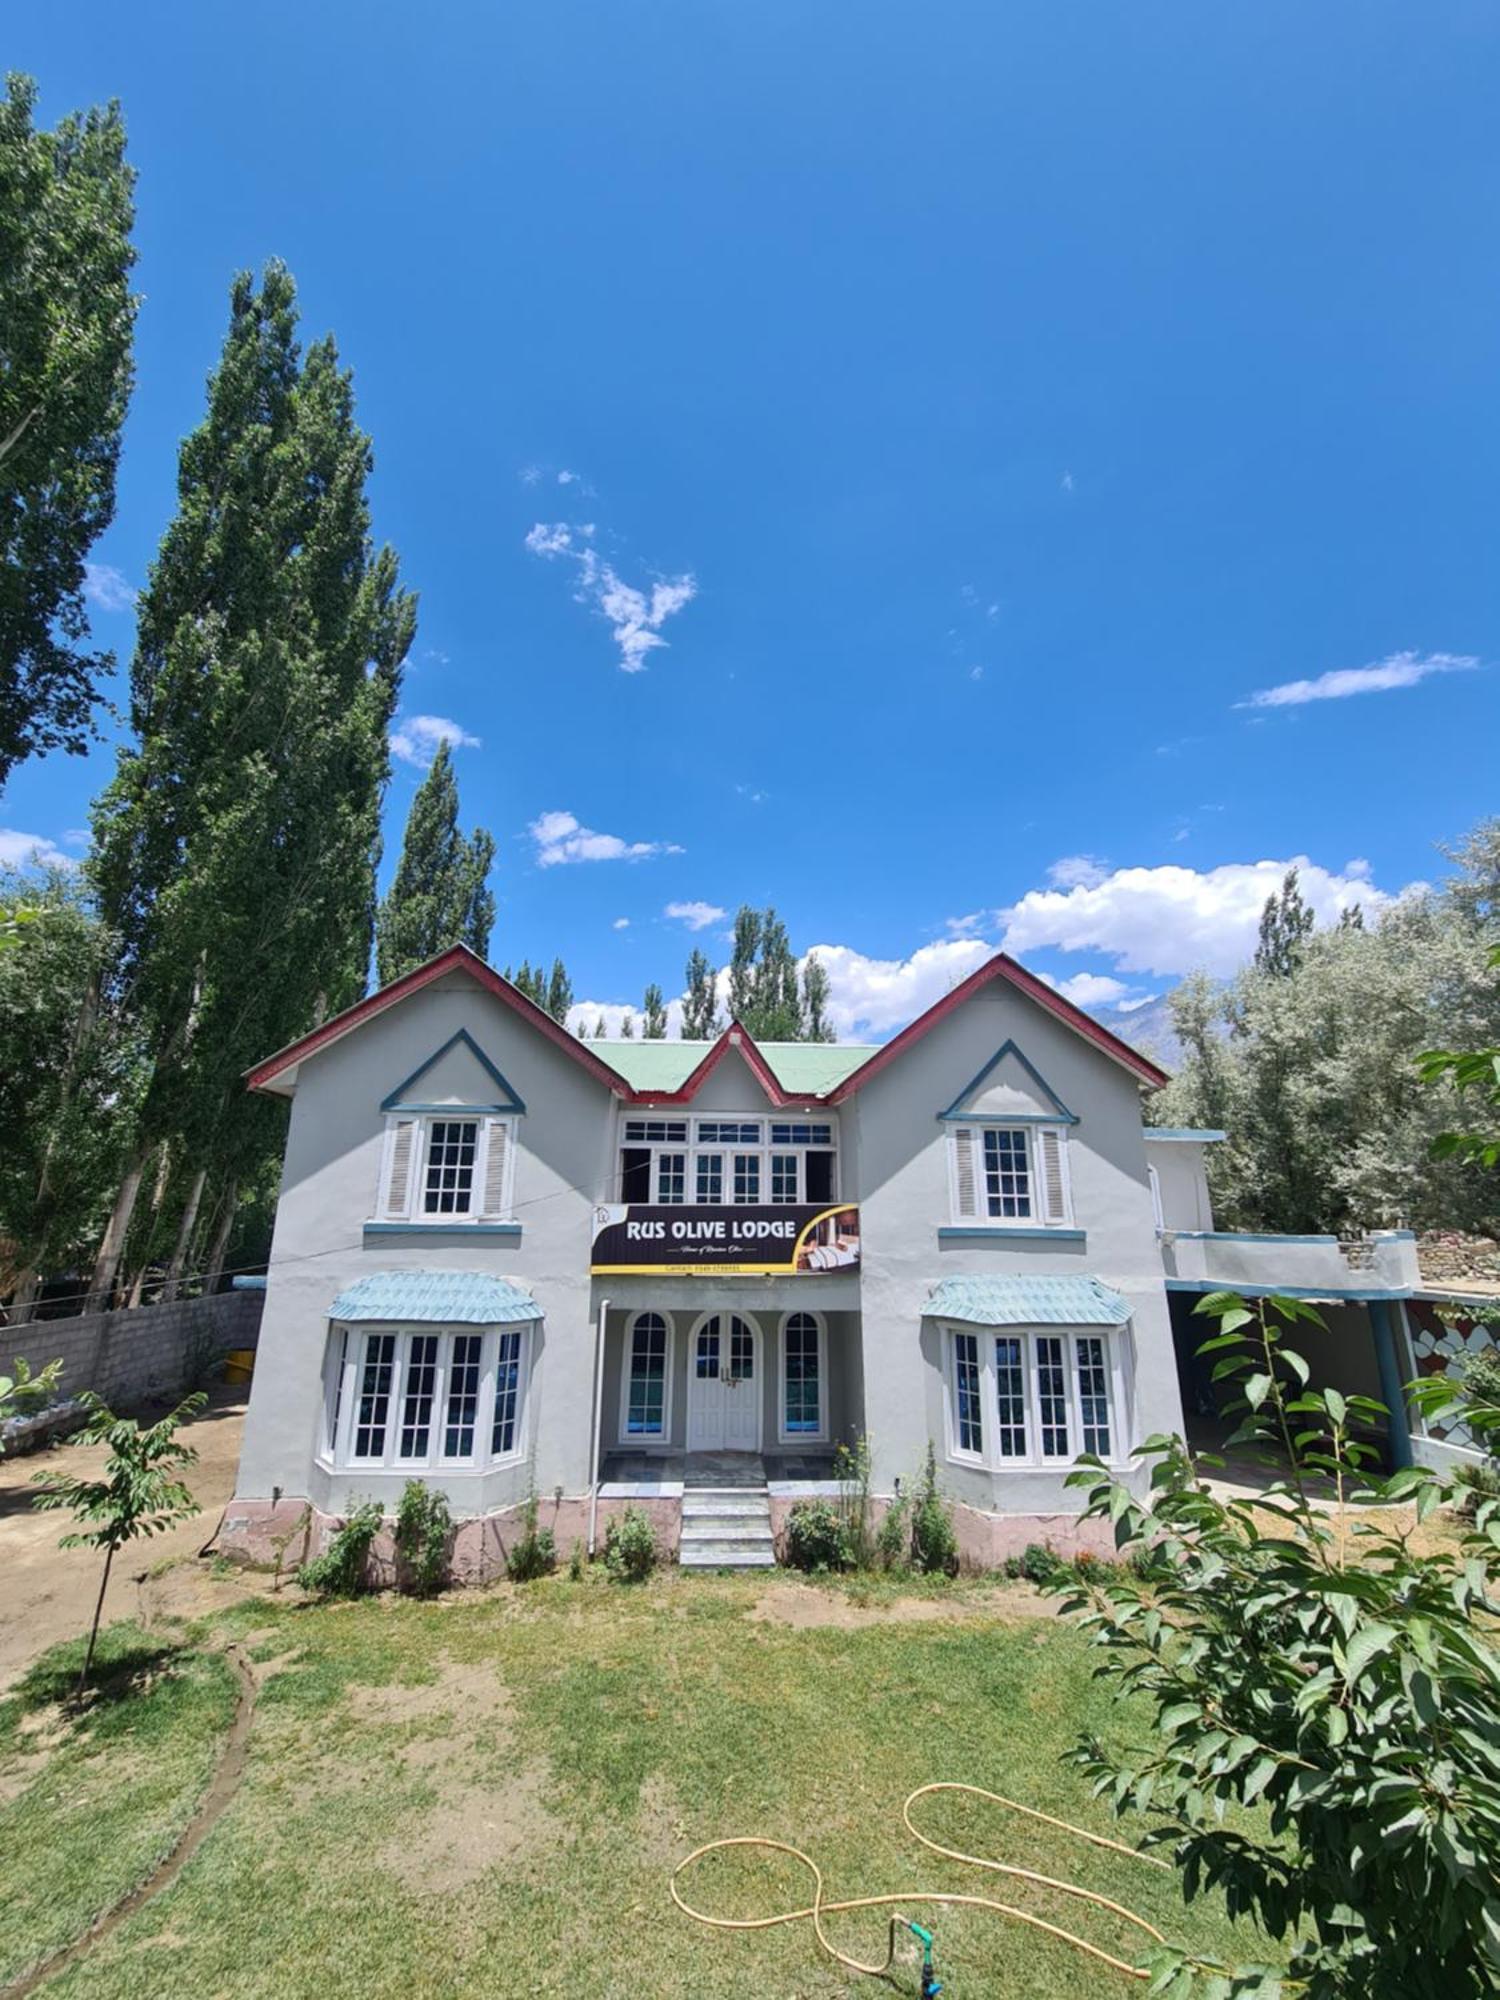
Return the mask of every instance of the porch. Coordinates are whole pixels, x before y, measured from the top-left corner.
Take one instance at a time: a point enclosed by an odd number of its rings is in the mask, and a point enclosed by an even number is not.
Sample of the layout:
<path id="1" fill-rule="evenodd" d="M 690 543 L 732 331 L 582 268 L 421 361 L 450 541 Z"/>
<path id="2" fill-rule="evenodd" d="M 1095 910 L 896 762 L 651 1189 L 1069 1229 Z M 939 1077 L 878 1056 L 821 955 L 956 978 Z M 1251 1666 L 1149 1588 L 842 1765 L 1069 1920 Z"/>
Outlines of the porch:
<path id="1" fill-rule="evenodd" d="M 689 1452 L 674 1460 L 626 1449 L 605 1452 L 601 1467 L 601 1497 L 625 1497 L 625 1491 L 647 1486 L 659 1493 L 663 1488 L 719 1490 L 735 1488 L 765 1489 L 774 1484 L 820 1484 L 834 1480 L 835 1451 L 831 1445 L 810 1450 L 783 1450 L 761 1453 L 735 1452 Z"/>

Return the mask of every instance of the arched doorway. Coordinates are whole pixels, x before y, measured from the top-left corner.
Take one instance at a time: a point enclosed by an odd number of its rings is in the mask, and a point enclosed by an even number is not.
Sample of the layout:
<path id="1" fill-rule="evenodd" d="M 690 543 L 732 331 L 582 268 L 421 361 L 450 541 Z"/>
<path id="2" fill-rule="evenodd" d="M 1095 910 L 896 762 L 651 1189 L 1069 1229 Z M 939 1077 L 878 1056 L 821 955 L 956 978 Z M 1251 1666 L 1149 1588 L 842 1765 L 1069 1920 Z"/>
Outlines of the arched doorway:
<path id="1" fill-rule="evenodd" d="M 753 1322 L 732 1313 L 716 1313 L 702 1319 L 693 1332 L 688 1359 L 688 1405 L 686 1442 L 688 1451 L 724 1450 L 754 1452 L 760 1449 L 762 1396 L 758 1329 Z"/>

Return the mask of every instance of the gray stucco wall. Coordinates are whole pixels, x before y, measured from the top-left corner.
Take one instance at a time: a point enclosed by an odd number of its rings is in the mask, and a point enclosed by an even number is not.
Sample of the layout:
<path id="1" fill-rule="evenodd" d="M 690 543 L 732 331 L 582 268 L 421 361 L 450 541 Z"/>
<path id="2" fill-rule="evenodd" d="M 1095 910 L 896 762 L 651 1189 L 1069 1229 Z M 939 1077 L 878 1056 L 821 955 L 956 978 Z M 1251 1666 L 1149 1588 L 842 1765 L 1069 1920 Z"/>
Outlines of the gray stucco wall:
<path id="1" fill-rule="evenodd" d="M 1178 1140 L 1152 1140 L 1149 1129 L 1146 1133 L 1147 1158 L 1158 1174 L 1164 1228 L 1199 1231 L 1214 1229 L 1203 1144 Z"/>
<path id="2" fill-rule="evenodd" d="M 838 1109 L 841 1197 L 862 1204 L 863 1271 L 788 1278 L 588 1277 L 593 1203 L 611 1192 L 621 1111 L 605 1086 L 510 1010 L 461 976 L 398 1004 L 304 1063 L 293 1107 L 270 1287 L 237 1493 L 244 1499 L 303 1494 L 331 1513 L 366 1495 L 394 1501 L 404 1474 L 335 1471 L 318 1457 L 330 1301 L 345 1285 L 374 1270 L 446 1268 L 502 1273 L 529 1288 L 545 1314 L 531 1378 L 527 1463 L 435 1478 L 459 1514 L 513 1505 L 528 1489 L 581 1494 L 596 1472 L 589 1459 L 597 1313 L 610 1303 L 601 1435 L 604 1450 L 620 1448 L 620 1351 L 627 1314 L 649 1307 L 673 1314 L 672 1444 L 685 1440 L 689 1334 L 708 1310 L 739 1311 L 762 1327 L 763 1444 L 777 1444 L 777 1338 L 783 1314 L 802 1307 L 824 1313 L 829 1330 L 830 1436 L 870 1435 L 877 1491 L 917 1473 L 930 1435 L 945 1452 L 944 1388 L 939 1331 L 922 1313 L 932 1283 L 950 1273 L 1093 1273 L 1126 1295 L 1134 1317 L 1116 1340 L 1124 1359 L 1119 1455 L 1148 1430 L 1180 1428 L 1180 1410 L 1135 1078 L 1023 995 L 1000 982 L 979 992 Z M 383 1143 L 382 1100 L 461 1028 L 467 1028 L 528 1107 L 519 1124 L 515 1186 L 516 1240 L 425 1234 L 420 1226 L 366 1240 L 364 1225 L 375 1213 Z M 1057 1234 L 945 1240 L 939 1232 L 951 1222 L 945 1130 L 937 1118 L 1009 1038 L 1080 1118 L 1068 1140 L 1077 1240 Z M 944 1484 L 975 1506 L 1018 1512 L 1074 1512 L 1061 1470 L 991 1474 L 944 1462 Z M 689 1111 L 765 1113 L 768 1108 L 746 1064 L 729 1055 Z"/>

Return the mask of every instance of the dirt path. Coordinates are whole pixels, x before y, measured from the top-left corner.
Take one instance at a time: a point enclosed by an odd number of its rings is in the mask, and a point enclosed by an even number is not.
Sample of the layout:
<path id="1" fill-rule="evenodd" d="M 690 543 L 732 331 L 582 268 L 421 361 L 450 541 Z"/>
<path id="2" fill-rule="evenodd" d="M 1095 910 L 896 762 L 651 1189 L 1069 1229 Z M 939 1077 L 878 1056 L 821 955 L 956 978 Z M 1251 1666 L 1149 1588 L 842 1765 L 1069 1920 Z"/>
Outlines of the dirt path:
<path id="1" fill-rule="evenodd" d="M 80 1445 L 0 1459 L 0 1693 L 11 1686 L 32 1659 L 58 1641 L 86 1633 L 100 1576 L 100 1559 L 90 1549 L 59 1550 L 57 1543 L 70 1524 L 66 1514 L 33 1510 L 33 1474 L 51 1468 L 86 1475 L 102 1470 L 105 1449 Z M 200 1456 L 186 1478 L 203 1511 L 162 1535 L 143 1540 L 116 1562 L 104 1609 L 104 1622 L 139 1615 L 141 1579 L 160 1563 L 196 1553 L 210 1537 L 233 1490 L 245 1411 L 244 1388 L 212 1390 L 208 1408 L 183 1431 Z"/>

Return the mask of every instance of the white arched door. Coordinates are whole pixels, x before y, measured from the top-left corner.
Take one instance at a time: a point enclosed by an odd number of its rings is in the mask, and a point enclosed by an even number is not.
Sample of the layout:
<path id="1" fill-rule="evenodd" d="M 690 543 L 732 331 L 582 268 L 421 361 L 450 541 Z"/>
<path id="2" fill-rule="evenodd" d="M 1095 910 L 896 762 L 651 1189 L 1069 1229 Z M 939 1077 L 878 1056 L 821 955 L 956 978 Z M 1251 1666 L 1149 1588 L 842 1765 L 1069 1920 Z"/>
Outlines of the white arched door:
<path id="1" fill-rule="evenodd" d="M 761 1390 L 757 1331 L 752 1323 L 734 1314 L 714 1314 L 700 1323 L 693 1336 L 689 1357 L 687 1449 L 759 1451 Z"/>

